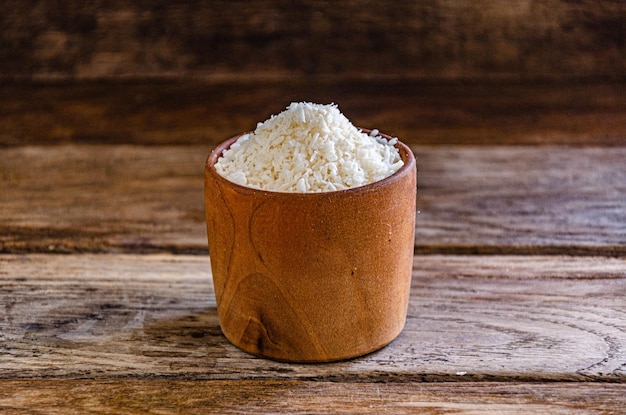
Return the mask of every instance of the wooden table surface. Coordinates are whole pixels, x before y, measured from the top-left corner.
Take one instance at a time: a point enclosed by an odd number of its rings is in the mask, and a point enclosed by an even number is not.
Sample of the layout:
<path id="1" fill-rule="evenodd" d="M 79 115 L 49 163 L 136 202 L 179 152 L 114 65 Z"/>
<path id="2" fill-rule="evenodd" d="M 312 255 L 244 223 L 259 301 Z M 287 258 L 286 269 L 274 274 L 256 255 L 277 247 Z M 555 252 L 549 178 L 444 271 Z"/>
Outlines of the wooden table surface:
<path id="1" fill-rule="evenodd" d="M 0 414 L 49 413 L 320 413 L 617 414 L 626 412 L 626 87 L 621 83 L 517 84 L 355 82 L 338 84 L 331 81 L 312 86 L 296 82 L 284 84 L 90 83 L 71 85 L 3 85 L 0 90 Z M 414 267 L 408 318 L 404 332 L 385 349 L 348 361 L 326 364 L 286 364 L 254 357 L 232 346 L 221 334 L 215 305 L 203 212 L 203 164 L 212 146 L 283 109 L 292 100 L 333 101 L 357 125 L 397 135 L 414 149 L 419 169 Z"/>

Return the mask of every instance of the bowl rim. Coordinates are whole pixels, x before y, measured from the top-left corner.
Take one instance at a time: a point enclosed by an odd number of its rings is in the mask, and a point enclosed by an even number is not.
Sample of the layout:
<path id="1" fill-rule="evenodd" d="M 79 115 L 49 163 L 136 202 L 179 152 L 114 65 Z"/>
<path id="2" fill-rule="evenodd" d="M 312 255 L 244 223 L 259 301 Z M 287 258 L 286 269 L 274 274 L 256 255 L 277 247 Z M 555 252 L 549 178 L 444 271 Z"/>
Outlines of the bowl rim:
<path id="1" fill-rule="evenodd" d="M 218 173 L 214 165 L 225 150 L 229 148 L 238 138 L 246 134 L 250 134 L 253 132 L 245 132 L 229 138 L 221 142 L 211 151 L 206 160 L 205 165 L 205 170 L 210 172 L 211 176 L 215 177 L 221 182 L 234 189 L 239 193 L 289 197 L 310 198 L 328 197 L 331 195 L 351 195 L 357 193 L 373 191 L 381 186 L 385 186 L 399 180 L 412 171 L 417 172 L 416 159 L 414 154 L 410 147 L 399 140 L 398 138 L 379 132 L 378 136 L 383 138 L 389 141 L 393 139 L 397 140 L 394 145 L 399 151 L 404 164 L 395 172 L 391 175 L 377 181 L 363 185 L 340 190 L 316 192 L 288 192 L 262 189 L 241 185 L 231 181 Z M 360 132 L 369 134 L 372 130 L 363 128 L 359 128 Z"/>

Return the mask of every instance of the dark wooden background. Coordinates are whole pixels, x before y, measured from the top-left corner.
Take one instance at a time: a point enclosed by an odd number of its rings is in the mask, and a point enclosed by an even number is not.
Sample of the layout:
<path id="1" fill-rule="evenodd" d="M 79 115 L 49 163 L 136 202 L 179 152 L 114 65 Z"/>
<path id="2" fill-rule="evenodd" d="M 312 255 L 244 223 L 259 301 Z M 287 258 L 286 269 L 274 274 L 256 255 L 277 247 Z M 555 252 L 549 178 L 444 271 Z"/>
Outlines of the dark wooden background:
<path id="1" fill-rule="evenodd" d="M 492 0 L 477 2 L 432 1 L 287 1 L 283 0 L 235 1 L 55 1 L 7 0 L 0 2 L 0 146 L 71 143 L 213 144 L 248 129 L 285 108 L 292 101 L 335 102 L 356 126 L 379 129 L 413 144 L 556 144 L 616 146 L 626 144 L 626 50 L 625 41 L 626 2 L 621 0 L 577 1 Z"/>
<path id="2" fill-rule="evenodd" d="M 623 79 L 626 68 L 625 29 L 626 3 L 620 0 L 569 1 L 565 0 L 489 0 L 477 2 L 433 1 L 376 1 L 370 0 L 330 1 L 245 0 L 187 1 L 144 0 L 140 1 L 113 0 L 59 1 L 5 0 L 0 3 L 0 74 L 7 79 L 70 80 L 127 77 L 202 78 L 236 80 L 290 78 L 297 76 L 348 76 L 360 78 L 401 77 L 444 80 L 463 78 L 506 80 L 566 79 L 581 78 Z"/>

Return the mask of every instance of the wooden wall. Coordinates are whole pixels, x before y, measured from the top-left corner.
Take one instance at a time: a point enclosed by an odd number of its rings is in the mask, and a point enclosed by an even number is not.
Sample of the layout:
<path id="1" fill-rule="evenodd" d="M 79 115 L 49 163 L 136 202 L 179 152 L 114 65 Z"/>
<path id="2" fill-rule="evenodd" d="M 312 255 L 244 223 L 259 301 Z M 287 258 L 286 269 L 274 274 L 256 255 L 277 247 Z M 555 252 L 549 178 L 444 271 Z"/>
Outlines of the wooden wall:
<path id="1" fill-rule="evenodd" d="M 626 72 L 625 24 L 626 4 L 623 0 L 512 0 L 456 1 L 452 0 L 398 1 L 357 0 L 344 1 L 232 0 L 201 1 L 137 0 L 36 1 L 32 0 L 3 0 L 0 4 L 0 80 L 62 80 L 117 78 L 182 78 L 230 80 L 277 79 L 300 76 L 375 78 L 394 77 L 449 80 L 463 78 L 497 80 L 623 79 Z"/>

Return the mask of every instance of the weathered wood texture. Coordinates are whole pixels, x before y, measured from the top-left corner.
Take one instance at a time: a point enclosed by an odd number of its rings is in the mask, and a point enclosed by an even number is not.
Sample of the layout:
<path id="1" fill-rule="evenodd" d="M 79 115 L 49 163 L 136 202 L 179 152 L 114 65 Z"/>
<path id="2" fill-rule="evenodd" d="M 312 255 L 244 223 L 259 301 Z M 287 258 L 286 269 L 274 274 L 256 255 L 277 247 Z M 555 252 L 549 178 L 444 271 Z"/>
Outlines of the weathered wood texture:
<path id="1" fill-rule="evenodd" d="M 153 413 L 164 414 L 274 414 L 278 413 L 301 414 L 379 414 L 383 413 L 439 415 L 443 413 L 484 414 L 527 414 L 532 413 L 550 415 L 617 414 L 622 413 L 626 384 L 578 383 L 574 385 L 567 383 L 432 383 L 424 384 L 390 383 L 349 383 L 297 381 L 189 381 L 167 380 L 158 381 L 130 380 L 0 380 L 0 410 L 7 415 L 32 413 L 35 408 L 49 414 L 72 414 L 76 413 L 107 414 L 118 413 L 127 415 Z"/>
<path id="2" fill-rule="evenodd" d="M 564 0 L 534 1 L 530 0 L 510 1 L 495 0 L 475 2 L 428 1 L 424 2 L 355 0 L 342 2 L 322 1 L 290 2 L 282 0 L 244 1 L 167 1 L 133 2 L 121 1 L 53 2 L 5 0 L 0 5 L 0 76 L 21 78 L 66 79 L 109 77 L 188 77 L 192 76 L 249 79 L 340 74 L 363 77 L 403 76 L 447 79 L 461 77 L 522 79 L 588 77 L 622 78 L 626 72 L 626 49 L 624 45 L 624 25 L 626 10 L 625 2 L 608 0 L 576 2 Z"/>
<path id="3" fill-rule="evenodd" d="M 432 83 L 409 81 L 306 81 L 230 83 L 175 82 L 129 83 L 124 82 L 37 84 L 0 84 L 0 146 L 71 143 L 110 144 L 191 144 L 214 145 L 228 138 L 255 128 L 256 124 L 281 111 L 292 101 L 335 102 L 346 116 L 358 127 L 374 128 L 399 137 L 407 144 L 437 145 L 460 144 L 492 145 L 499 144 L 526 144 L 535 145 L 568 144 L 580 146 L 626 146 L 626 83 L 468 83 L 454 82 Z"/>
<path id="4" fill-rule="evenodd" d="M 585 381 L 626 382 L 626 259 L 573 257 L 415 256 L 408 321 L 402 334 L 387 347 L 375 353 L 349 361 L 321 365 L 280 363 L 253 357 L 232 346 L 222 335 L 218 323 L 208 257 L 197 256 L 145 255 L 36 255 L 0 255 L 0 378 L 87 378 L 91 379 L 160 378 L 223 380 L 262 379 L 350 382 L 487 381 Z"/>
<path id="5" fill-rule="evenodd" d="M 418 166 L 417 223 L 415 249 L 419 253 L 498 253 L 626 255 L 626 148 L 508 147 L 414 147 Z M 5 148 L 0 153 L 0 250 L 5 253 L 36 252 L 140 252 L 161 251 L 207 254 L 203 198 L 203 167 L 210 148 L 206 146 L 180 146 L 168 147 L 64 145 Z"/>

